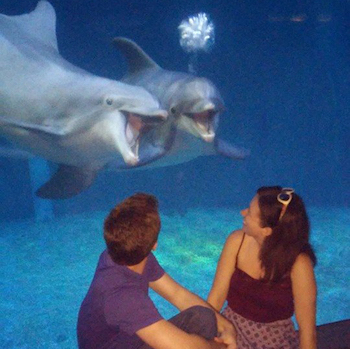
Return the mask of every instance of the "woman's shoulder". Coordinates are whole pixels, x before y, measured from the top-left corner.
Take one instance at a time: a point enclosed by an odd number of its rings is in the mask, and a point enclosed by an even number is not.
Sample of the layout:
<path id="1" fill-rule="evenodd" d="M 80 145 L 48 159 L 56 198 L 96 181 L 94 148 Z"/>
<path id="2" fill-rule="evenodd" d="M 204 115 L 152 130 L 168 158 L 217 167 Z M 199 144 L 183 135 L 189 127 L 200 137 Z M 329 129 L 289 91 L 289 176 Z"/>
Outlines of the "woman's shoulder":
<path id="1" fill-rule="evenodd" d="M 312 260 L 308 254 L 304 253 L 300 253 L 296 258 L 294 263 L 292 267 L 292 275 L 293 273 L 297 273 L 301 270 L 305 269 L 305 268 L 309 269 L 313 269 L 313 264 Z"/>
<path id="2" fill-rule="evenodd" d="M 301 253 L 297 256 L 294 264 L 297 263 L 302 265 L 305 264 L 309 264 L 311 263 L 312 265 L 312 260 L 308 254 L 303 252 Z"/>
<path id="3" fill-rule="evenodd" d="M 313 293 L 311 294 L 316 294 L 316 289 L 317 289 L 314 271 L 313 263 L 309 255 L 305 253 L 300 253 L 297 257 L 292 268 L 291 273 L 291 277 L 293 288 L 293 293 L 297 292 L 301 292 L 305 295 L 305 291 Z"/>
<path id="4" fill-rule="evenodd" d="M 237 253 L 243 237 L 243 231 L 241 230 L 235 230 L 228 236 L 225 243 L 221 254 L 220 261 L 221 265 L 224 265 L 225 270 L 226 269 L 228 268 L 232 273 L 235 265 L 234 260 L 236 259 Z M 231 267 L 233 268 L 231 271 Z"/>
<path id="5" fill-rule="evenodd" d="M 240 229 L 238 230 L 236 230 L 230 233 L 231 234 L 227 237 L 225 245 L 231 246 L 232 247 L 239 246 L 243 238 L 244 234 L 244 232 Z"/>

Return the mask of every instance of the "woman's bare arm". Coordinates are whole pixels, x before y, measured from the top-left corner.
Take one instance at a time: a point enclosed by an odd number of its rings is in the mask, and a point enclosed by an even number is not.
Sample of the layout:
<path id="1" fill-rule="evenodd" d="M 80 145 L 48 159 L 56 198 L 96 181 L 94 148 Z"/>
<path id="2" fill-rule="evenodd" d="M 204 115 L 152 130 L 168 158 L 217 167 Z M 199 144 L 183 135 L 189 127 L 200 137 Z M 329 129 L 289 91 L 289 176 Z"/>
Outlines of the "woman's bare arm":
<path id="1" fill-rule="evenodd" d="M 316 298 L 317 290 L 313 266 L 311 259 L 305 254 L 300 254 L 297 258 L 294 264 L 291 272 L 291 276 L 295 309 L 295 314 L 299 329 L 300 345 L 301 349 L 317 349 L 316 340 Z"/>
<path id="2" fill-rule="evenodd" d="M 241 231 L 235 231 L 229 235 L 226 241 L 219 260 L 213 284 L 208 297 L 208 303 L 212 305 L 217 311 L 220 311 L 227 297 L 228 292 L 231 278 L 235 268 L 235 261 L 239 246 L 242 238 L 243 232 Z"/>

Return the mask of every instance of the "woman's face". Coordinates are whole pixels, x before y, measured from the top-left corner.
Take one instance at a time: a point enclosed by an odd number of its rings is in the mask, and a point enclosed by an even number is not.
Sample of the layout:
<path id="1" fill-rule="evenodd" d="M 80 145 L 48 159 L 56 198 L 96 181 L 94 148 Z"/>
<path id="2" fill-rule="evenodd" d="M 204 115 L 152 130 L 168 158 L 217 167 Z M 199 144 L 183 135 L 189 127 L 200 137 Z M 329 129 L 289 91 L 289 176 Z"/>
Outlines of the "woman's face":
<path id="1" fill-rule="evenodd" d="M 249 207 L 241 211 L 242 216 L 244 217 L 242 230 L 248 235 L 255 237 L 260 236 L 263 228 L 261 227 L 260 216 L 260 210 L 258 202 L 258 199 L 257 194 L 252 200 L 250 203 Z"/>

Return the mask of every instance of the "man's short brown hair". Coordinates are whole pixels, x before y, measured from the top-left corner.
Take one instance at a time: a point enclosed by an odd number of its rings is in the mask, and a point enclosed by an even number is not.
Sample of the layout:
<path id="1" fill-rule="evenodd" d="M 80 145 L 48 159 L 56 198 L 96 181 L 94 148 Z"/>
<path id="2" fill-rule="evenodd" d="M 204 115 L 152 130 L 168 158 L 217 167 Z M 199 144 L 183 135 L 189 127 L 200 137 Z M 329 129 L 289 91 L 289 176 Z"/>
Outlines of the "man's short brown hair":
<path id="1" fill-rule="evenodd" d="M 123 201 L 111 210 L 104 223 L 104 238 L 107 246 L 108 252 L 115 263 L 122 265 L 127 265 L 131 266 L 140 263 L 144 258 L 148 256 L 157 240 L 161 225 L 158 209 L 158 200 L 152 195 L 144 193 L 136 193 Z"/>

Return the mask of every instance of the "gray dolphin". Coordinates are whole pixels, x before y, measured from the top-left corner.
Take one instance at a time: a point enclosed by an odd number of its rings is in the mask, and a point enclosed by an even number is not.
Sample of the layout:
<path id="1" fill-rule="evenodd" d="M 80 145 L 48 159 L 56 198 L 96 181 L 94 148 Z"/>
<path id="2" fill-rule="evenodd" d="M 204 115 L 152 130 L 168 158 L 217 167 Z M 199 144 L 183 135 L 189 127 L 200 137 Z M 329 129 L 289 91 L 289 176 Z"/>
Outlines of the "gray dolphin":
<path id="1" fill-rule="evenodd" d="M 232 145 L 218 138 L 216 132 L 220 113 L 224 110 L 224 104 L 218 90 L 210 80 L 185 73 L 172 71 L 163 69 L 148 56 L 135 42 L 123 37 L 117 37 L 113 39 L 113 43 L 124 55 L 128 64 L 128 73 L 123 77 L 122 81 L 145 88 L 159 99 L 161 106 L 168 111 L 168 118 L 166 122 L 153 129 L 144 139 L 140 148 L 141 156 L 140 165 L 162 158 L 154 163 L 153 166 L 166 166 L 187 161 L 202 155 L 208 155 L 218 153 L 234 159 L 243 159 L 249 155 L 249 150 Z M 161 147 L 164 151 L 160 152 Z"/>
<path id="2" fill-rule="evenodd" d="M 139 142 L 145 126 L 163 121 L 167 118 L 167 112 L 160 108 L 158 100 L 143 88 L 104 78 L 93 75 L 71 64 L 61 57 L 58 50 L 56 34 L 56 16 L 53 7 L 46 1 L 40 1 L 32 13 L 15 16 L 0 15 L 0 134 L 18 147 L 58 164 L 59 168 L 52 178 L 37 191 L 37 195 L 44 198 L 59 199 L 66 198 L 76 195 L 91 184 L 99 170 L 115 159 L 121 159 L 129 166 L 136 166 L 139 161 Z M 163 150 L 154 148 L 154 154 Z"/>

